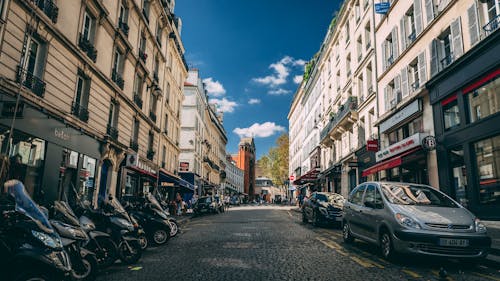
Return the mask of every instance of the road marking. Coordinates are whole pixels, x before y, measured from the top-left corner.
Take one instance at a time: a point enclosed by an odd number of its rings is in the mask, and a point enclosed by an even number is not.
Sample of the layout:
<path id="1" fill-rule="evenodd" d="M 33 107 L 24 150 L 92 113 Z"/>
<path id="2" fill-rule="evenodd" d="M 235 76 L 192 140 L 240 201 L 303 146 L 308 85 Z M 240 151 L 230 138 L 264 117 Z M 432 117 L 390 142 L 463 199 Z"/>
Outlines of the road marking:
<path id="1" fill-rule="evenodd" d="M 349 255 L 344 251 L 342 247 L 336 243 L 332 241 L 326 240 L 326 238 L 322 237 L 317 237 L 319 238 L 315 238 L 318 240 L 328 247 L 335 250 L 340 254 L 344 256 L 345 256 Z"/>
<path id="2" fill-rule="evenodd" d="M 500 281 L 500 278 L 495 277 L 480 273 L 476 272 L 473 272 L 471 273 L 477 276 L 483 277 L 491 280 Z"/>
<path id="3" fill-rule="evenodd" d="M 374 266 L 374 265 L 359 258 L 354 256 L 351 256 L 350 259 L 354 261 L 360 265 L 366 268 L 370 268 Z"/>
<path id="4" fill-rule="evenodd" d="M 289 212 L 291 211 L 287 211 L 288 215 L 291 217 L 293 217 L 291 213 Z"/>
<path id="5" fill-rule="evenodd" d="M 414 278 L 422 278 L 422 276 L 415 272 L 407 269 L 402 269 L 402 273 L 403 272 L 409 275 Z"/>

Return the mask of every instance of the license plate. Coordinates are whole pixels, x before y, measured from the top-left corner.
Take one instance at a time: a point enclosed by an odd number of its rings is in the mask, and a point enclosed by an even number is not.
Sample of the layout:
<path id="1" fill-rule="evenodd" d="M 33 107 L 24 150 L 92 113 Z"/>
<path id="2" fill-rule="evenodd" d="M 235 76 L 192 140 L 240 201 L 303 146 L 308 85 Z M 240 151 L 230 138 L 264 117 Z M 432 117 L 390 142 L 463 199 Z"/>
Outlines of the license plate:
<path id="1" fill-rule="evenodd" d="M 440 238 L 439 243 L 440 246 L 446 246 L 461 247 L 465 247 L 469 246 L 469 240 L 465 239 L 452 239 Z"/>

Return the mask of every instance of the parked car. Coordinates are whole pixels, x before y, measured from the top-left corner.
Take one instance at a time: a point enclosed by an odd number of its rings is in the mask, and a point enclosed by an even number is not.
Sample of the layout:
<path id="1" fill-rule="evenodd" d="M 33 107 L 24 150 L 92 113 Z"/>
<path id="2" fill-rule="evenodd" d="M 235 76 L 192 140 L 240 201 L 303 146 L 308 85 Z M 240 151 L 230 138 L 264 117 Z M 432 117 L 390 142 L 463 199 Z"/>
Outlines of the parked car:
<path id="1" fill-rule="evenodd" d="M 491 241 L 484 224 L 469 211 L 445 194 L 429 186 L 410 183 L 392 182 L 368 182 L 357 186 L 350 194 L 348 200 L 344 205 L 343 236 L 345 242 L 350 243 L 356 238 L 379 246 L 383 257 L 387 259 L 394 257 L 397 253 L 418 254 L 479 260 L 487 256 Z"/>
<path id="2" fill-rule="evenodd" d="M 340 194 L 323 192 L 313 192 L 310 197 L 309 200 L 305 201 L 302 207 L 302 221 L 306 223 L 310 221 L 316 226 L 322 224 L 336 224 L 340 226 L 342 221 L 342 214 L 344 199 Z"/>
<path id="3" fill-rule="evenodd" d="M 204 196 L 199 198 L 193 206 L 193 210 L 196 215 L 199 215 L 205 213 L 218 213 L 219 209 L 216 201 L 214 197 L 212 196 Z"/>

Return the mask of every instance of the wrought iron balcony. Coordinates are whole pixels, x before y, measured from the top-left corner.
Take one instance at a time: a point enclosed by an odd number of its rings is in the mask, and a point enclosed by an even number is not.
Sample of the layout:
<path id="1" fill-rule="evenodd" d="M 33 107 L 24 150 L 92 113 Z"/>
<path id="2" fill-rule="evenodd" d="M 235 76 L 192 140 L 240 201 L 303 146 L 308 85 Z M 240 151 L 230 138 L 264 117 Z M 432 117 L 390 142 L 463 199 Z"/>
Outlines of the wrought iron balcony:
<path id="1" fill-rule="evenodd" d="M 124 80 L 120 74 L 118 73 L 116 69 L 113 69 L 112 73 L 112 77 L 111 77 L 113 81 L 117 84 L 119 88 L 123 90 L 124 88 Z"/>
<path id="2" fill-rule="evenodd" d="M 155 113 L 152 111 L 150 111 L 149 114 L 150 119 L 155 123 L 156 123 L 157 118 Z"/>
<path id="3" fill-rule="evenodd" d="M 45 82 L 36 76 L 32 73 L 27 71 L 20 66 L 18 66 L 16 78 L 16 81 L 29 89 L 36 95 L 43 98 L 44 96 L 46 84 Z"/>
<path id="4" fill-rule="evenodd" d="M 59 10 L 53 0 L 31 0 L 31 1 L 50 18 L 53 23 L 57 23 L 58 14 Z"/>
<path id="5" fill-rule="evenodd" d="M 142 109 L 143 101 L 141 97 L 136 93 L 135 93 L 133 97 L 134 102 L 138 107 Z"/>
<path id="6" fill-rule="evenodd" d="M 137 141 L 138 140 L 130 140 L 130 148 L 135 151 L 137 152 L 139 147 L 139 145 Z"/>
<path id="7" fill-rule="evenodd" d="M 321 142 L 327 141 L 332 132 L 336 131 L 335 129 L 344 125 L 348 126 L 353 124 L 357 119 L 357 115 L 356 111 L 358 107 L 358 102 L 356 97 L 351 96 L 344 104 L 340 106 L 336 114 L 331 114 L 330 121 L 321 132 L 320 135 Z M 332 134 L 334 138 L 339 134 Z"/>
<path id="8" fill-rule="evenodd" d="M 82 105 L 79 103 L 73 102 L 72 105 L 72 114 L 84 122 L 87 122 L 89 118 L 89 114 L 88 109 L 87 107 Z"/>
<path id="9" fill-rule="evenodd" d="M 96 62 L 97 52 L 97 51 L 91 42 L 87 39 L 80 33 L 79 38 L 79 46 L 87 55 L 93 62 Z"/>
<path id="10" fill-rule="evenodd" d="M 140 50 L 139 51 L 139 58 L 144 62 L 146 62 L 148 55 L 144 52 L 146 51 Z"/>
<path id="11" fill-rule="evenodd" d="M 113 139 L 116 140 L 118 140 L 118 136 L 119 134 L 118 129 L 110 124 L 108 124 L 106 133 Z"/>
<path id="12" fill-rule="evenodd" d="M 152 160 L 153 160 L 155 153 L 156 152 L 152 149 L 148 149 L 147 154 L 147 159 Z"/>
<path id="13" fill-rule="evenodd" d="M 153 78 L 155 82 L 158 82 L 159 80 L 159 76 L 157 72 L 154 72 L 153 74 Z"/>
<path id="14" fill-rule="evenodd" d="M 453 62 L 453 56 L 451 53 L 449 54 L 440 60 L 440 62 L 443 70 L 445 68 Z"/>
<path id="15" fill-rule="evenodd" d="M 487 24 L 483 26 L 483 30 L 485 31 L 487 37 L 489 35 L 498 29 L 500 25 L 500 14 L 498 15 L 487 23 Z"/>
<path id="16" fill-rule="evenodd" d="M 119 28 L 127 37 L 129 33 L 129 28 L 128 24 L 124 22 L 120 22 L 119 24 Z"/>

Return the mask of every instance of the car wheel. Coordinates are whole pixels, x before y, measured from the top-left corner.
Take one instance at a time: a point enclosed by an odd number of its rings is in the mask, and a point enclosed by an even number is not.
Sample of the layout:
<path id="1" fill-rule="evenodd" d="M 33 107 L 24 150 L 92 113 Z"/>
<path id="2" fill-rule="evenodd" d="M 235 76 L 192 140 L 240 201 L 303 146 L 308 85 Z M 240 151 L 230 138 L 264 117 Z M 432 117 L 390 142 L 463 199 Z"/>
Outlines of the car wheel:
<path id="1" fill-rule="evenodd" d="M 393 244 L 390 234 L 387 230 L 385 230 L 381 233 L 380 238 L 380 246 L 382 257 L 386 259 L 387 260 L 391 260 L 395 255 Z"/>
<path id="2" fill-rule="evenodd" d="M 349 243 L 350 244 L 354 242 L 354 238 L 351 232 L 350 227 L 347 221 L 344 221 L 342 229 L 343 229 L 343 239 L 345 243 Z"/>
<path id="3" fill-rule="evenodd" d="M 304 223 L 308 223 L 308 219 L 307 218 L 304 209 L 302 212 L 302 222 Z"/>

